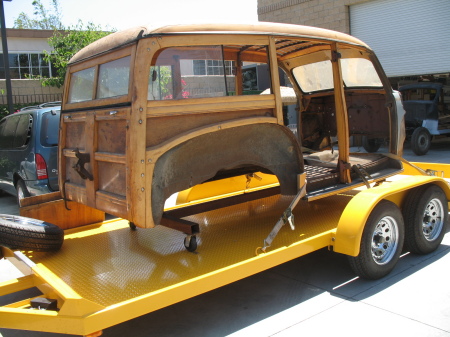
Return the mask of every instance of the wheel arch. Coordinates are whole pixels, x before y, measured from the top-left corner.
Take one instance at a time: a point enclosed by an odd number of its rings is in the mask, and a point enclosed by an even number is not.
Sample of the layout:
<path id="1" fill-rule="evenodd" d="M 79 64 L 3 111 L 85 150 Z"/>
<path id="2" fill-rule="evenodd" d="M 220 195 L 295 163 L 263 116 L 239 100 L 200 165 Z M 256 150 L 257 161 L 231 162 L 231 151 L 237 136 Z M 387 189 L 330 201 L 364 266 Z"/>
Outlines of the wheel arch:
<path id="1" fill-rule="evenodd" d="M 24 180 L 20 175 L 19 173 L 15 172 L 13 176 L 13 184 L 15 188 L 17 183 L 20 180 Z"/>
<path id="2" fill-rule="evenodd" d="M 428 184 L 434 184 L 440 187 L 445 192 L 448 201 L 450 198 L 450 186 L 441 178 L 430 176 L 414 176 L 405 178 L 401 180 L 381 185 L 381 186 L 365 190 L 355 195 L 345 208 L 339 220 L 332 243 L 333 251 L 351 256 L 357 256 L 360 251 L 360 244 L 365 225 L 369 216 L 378 203 L 382 200 L 387 200 L 393 202 L 401 209 L 405 198 L 408 192 L 414 188 Z"/>
<path id="3" fill-rule="evenodd" d="M 187 140 L 171 148 L 159 157 L 154 167 L 150 198 L 153 224 L 158 224 L 161 218 L 165 200 L 172 194 L 204 182 L 216 176 L 219 171 L 241 169 L 245 170 L 250 167 L 259 168 L 271 172 L 277 176 L 283 194 L 296 194 L 298 185 L 297 179 L 299 174 L 303 172 L 303 163 L 301 151 L 298 141 L 289 129 L 274 123 L 259 123 L 220 129 L 214 132 L 209 132 Z"/>

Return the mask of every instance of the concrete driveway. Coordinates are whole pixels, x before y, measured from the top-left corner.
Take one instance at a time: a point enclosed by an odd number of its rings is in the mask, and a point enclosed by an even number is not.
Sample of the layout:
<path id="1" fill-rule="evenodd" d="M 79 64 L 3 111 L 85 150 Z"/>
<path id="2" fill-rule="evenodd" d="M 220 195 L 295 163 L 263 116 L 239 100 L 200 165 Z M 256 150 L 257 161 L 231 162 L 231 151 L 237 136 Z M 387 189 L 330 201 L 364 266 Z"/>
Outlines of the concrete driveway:
<path id="1" fill-rule="evenodd" d="M 433 254 L 418 256 L 405 252 L 393 272 L 382 280 L 370 281 L 357 278 L 347 264 L 345 256 L 321 250 L 221 288 L 104 330 L 104 336 L 114 337 L 119 336 L 246 336 L 366 336 L 450 336 L 450 233 L 447 233 L 440 247 Z M 417 157 L 406 147 L 404 158 L 413 161 L 450 163 L 450 140 L 434 142 L 427 156 Z M 55 334 L 0 329 L 0 336 L 7 337 L 32 336 L 68 336 Z M 2 196 L 0 200 L 0 213 L 17 213 L 14 198 Z M 16 277 L 18 272 L 4 261 L 0 262 L 0 281 Z M 13 301 L 11 296 L 0 297 L 0 304 Z"/>

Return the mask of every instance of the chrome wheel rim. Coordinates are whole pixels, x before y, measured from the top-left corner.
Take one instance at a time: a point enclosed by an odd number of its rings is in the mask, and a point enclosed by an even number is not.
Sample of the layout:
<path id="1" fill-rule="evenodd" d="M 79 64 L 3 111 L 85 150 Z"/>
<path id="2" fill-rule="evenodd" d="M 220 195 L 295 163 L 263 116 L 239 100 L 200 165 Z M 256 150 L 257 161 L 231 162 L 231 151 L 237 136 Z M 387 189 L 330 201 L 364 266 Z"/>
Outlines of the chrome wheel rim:
<path id="1" fill-rule="evenodd" d="M 399 234 L 398 229 L 398 225 L 396 221 L 393 217 L 389 216 L 385 216 L 378 222 L 373 233 L 372 238 L 372 257 L 375 263 L 379 265 L 383 265 L 389 263 L 392 259 L 396 252 L 398 244 L 398 240 Z"/>
<path id="2" fill-rule="evenodd" d="M 422 228 L 424 237 L 428 241 L 432 241 L 436 240 L 439 236 L 442 230 L 443 226 L 443 222 L 444 208 L 442 203 L 439 199 L 435 198 L 430 200 L 425 209 L 423 216 Z"/>
<path id="3" fill-rule="evenodd" d="M 18 186 L 17 190 L 17 194 L 19 206 L 23 205 L 21 204 L 22 201 L 25 197 L 23 189 L 19 186 Z"/>

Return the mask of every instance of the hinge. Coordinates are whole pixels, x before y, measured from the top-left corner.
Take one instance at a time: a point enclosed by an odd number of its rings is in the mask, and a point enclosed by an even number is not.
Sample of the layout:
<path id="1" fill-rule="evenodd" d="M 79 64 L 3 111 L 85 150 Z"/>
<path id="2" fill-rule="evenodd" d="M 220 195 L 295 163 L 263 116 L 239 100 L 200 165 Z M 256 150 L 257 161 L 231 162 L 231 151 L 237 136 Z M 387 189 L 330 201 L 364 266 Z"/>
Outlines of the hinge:
<path id="1" fill-rule="evenodd" d="M 330 61 L 335 62 L 339 61 L 337 60 L 339 59 L 343 56 L 340 55 L 342 54 L 336 51 L 332 51 L 332 60 Z"/>

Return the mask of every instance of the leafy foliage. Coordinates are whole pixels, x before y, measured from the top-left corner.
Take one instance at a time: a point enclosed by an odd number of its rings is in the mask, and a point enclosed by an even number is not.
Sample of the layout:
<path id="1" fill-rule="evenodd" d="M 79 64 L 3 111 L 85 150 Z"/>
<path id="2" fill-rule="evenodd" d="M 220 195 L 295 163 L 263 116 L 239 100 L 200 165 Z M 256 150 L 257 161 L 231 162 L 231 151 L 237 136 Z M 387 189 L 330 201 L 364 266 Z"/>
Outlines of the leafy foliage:
<path id="1" fill-rule="evenodd" d="M 22 104 L 24 103 L 17 104 L 13 104 L 13 111 L 15 111 L 15 112 L 25 107 L 30 106 L 38 105 L 41 103 L 37 103 L 30 103 Z M 8 107 L 7 105 L 0 105 L 0 120 L 9 114 Z"/>
<path id="2" fill-rule="evenodd" d="M 55 72 L 52 78 L 46 78 L 32 77 L 41 79 L 42 86 L 46 86 L 61 87 L 64 83 L 67 65 L 68 62 L 74 54 L 84 47 L 102 37 L 111 33 L 103 31 L 101 27 L 96 25 L 91 22 L 85 25 L 80 19 L 74 27 L 66 27 L 62 24 L 59 0 L 50 0 L 52 8 L 48 9 L 43 5 L 42 0 L 33 0 L 32 4 L 34 8 L 34 17 L 30 17 L 22 11 L 14 23 L 14 28 L 21 29 L 49 29 L 54 30 L 54 34 L 49 40 L 49 45 L 53 48 L 52 52 L 44 51 L 44 57 L 46 62 L 50 61 Z"/>
<path id="3" fill-rule="evenodd" d="M 65 76 L 68 62 L 76 52 L 93 42 L 111 33 L 109 32 L 102 31 L 100 26 L 97 26 L 90 22 L 85 26 L 80 20 L 77 25 L 64 31 L 55 31 L 53 35 L 48 41 L 50 46 L 53 47 L 53 52 L 48 52 L 44 51 L 45 55 L 44 57 L 46 61 L 50 61 L 57 73 L 51 78 L 43 78 L 41 82 L 43 86 L 61 87 L 64 83 Z"/>
<path id="4" fill-rule="evenodd" d="M 41 0 L 33 0 L 32 4 L 34 8 L 34 18 L 29 17 L 25 12 L 21 12 L 18 17 L 14 22 L 14 28 L 19 29 L 37 29 L 58 30 L 63 29 L 63 25 L 61 21 L 61 13 L 59 8 L 59 4 L 58 0 L 51 0 L 52 10 L 46 9 Z"/>

